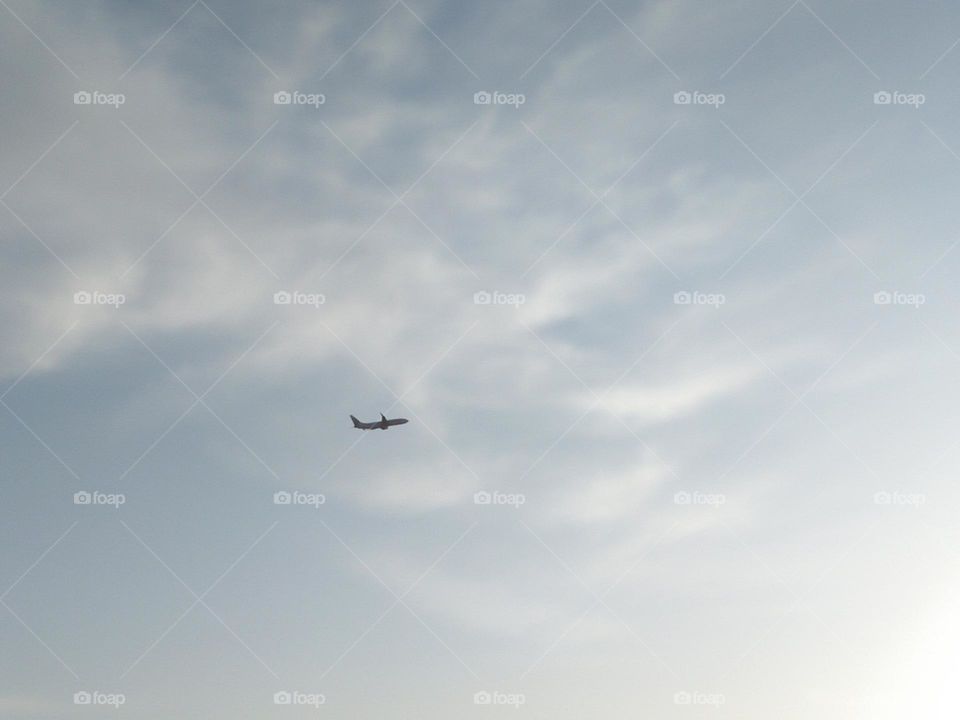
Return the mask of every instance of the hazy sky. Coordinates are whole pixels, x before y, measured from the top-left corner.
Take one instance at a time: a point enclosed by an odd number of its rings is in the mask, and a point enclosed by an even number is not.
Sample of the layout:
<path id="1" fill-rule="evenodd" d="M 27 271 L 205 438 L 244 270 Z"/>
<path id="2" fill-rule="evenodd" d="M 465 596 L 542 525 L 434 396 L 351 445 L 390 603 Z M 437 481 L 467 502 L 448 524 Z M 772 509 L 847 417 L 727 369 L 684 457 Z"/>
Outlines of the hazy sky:
<path id="1" fill-rule="evenodd" d="M 398 2 L 91 2 L 0 0 L 0 293 L 0 649 L 0 714 L 5 718 L 634 718 L 957 718 L 957 540 L 958 296 L 960 11 L 953 3 L 846 0 Z M 385 433 L 353 430 L 348 414 L 372 421 L 382 412 L 411 422 Z"/>

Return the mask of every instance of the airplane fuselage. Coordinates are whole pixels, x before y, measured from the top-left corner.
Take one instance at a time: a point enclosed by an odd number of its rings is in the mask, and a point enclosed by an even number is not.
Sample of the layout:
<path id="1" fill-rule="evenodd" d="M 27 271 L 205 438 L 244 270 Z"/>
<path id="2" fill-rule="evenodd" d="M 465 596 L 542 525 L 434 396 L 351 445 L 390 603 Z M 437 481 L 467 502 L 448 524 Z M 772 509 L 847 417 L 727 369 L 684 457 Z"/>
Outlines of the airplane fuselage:
<path id="1" fill-rule="evenodd" d="M 376 429 L 385 430 L 391 427 L 408 423 L 409 421 L 404 418 L 388 419 L 381 415 L 381 420 L 372 422 L 363 422 L 351 415 L 351 419 L 353 423 L 354 428 L 365 430 L 372 430 Z"/>

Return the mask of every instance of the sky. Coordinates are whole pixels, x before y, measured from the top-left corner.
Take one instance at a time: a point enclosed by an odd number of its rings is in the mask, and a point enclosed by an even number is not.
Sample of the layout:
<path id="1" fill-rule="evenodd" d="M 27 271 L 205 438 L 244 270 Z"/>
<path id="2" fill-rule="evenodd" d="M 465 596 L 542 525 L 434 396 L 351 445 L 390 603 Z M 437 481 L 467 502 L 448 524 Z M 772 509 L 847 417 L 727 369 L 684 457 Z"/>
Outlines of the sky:
<path id="1" fill-rule="evenodd" d="M 950 672 L 960 660 L 957 490 L 960 329 L 957 322 L 960 14 L 954 3 L 845 0 L 654 0 L 291 2 L 0 0 L 0 329 L 0 715 L 6 718 L 659 718 L 956 718 L 960 703 Z M 348 415 L 374 421 L 381 413 L 411 421 L 387 432 L 354 430 Z"/>

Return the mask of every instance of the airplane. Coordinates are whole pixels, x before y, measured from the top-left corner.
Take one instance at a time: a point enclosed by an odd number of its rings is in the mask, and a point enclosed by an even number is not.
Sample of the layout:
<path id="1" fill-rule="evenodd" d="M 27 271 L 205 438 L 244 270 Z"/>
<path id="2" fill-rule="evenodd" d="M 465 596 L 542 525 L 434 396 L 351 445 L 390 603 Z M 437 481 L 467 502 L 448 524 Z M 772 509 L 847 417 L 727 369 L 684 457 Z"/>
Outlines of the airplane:
<path id="1" fill-rule="evenodd" d="M 381 420 L 373 422 L 362 422 L 352 415 L 349 416 L 353 422 L 353 427 L 358 429 L 367 430 L 380 429 L 385 430 L 392 426 L 405 424 L 409 421 L 403 418 L 387 419 L 381 412 Z"/>

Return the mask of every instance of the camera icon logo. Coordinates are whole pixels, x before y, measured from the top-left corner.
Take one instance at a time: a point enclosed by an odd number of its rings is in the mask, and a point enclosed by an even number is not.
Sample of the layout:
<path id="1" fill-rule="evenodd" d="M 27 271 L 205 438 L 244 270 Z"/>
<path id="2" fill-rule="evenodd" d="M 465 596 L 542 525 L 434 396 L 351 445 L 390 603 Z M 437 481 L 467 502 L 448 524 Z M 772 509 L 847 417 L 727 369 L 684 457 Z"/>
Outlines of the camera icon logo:
<path id="1" fill-rule="evenodd" d="M 691 494 L 686 491 L 683 491 L 675 493 L 674 498 L 674 503 L 678 505 L 687 505 L 691 504 Z"/>
<path id="2" fill-rule="evenodd" d="M 473 699 L 475 705 L 490 705 L 492 702 L 492 696 L 490 692 L 486 691 L 479 691 L 474 694 Z"/>
<path id="3" fill-rule="evenodd" d="M 92 703 L 92 696 L 90 692 L 84 691 L 80 691 L 73 694 L 73 702 L 77 705 L 88 705 Z"/>
<path id="4" fill-rule="evenodd" d="M 273 100 L 274 104 L 281 105 L 287 105 L 291 104 L 292 100 L 292 96 L 290 92 L 286 91 L 279 91 L 274 93 Z"/>
<path id="5" fill-rule="evenodd" d="M 887 91 L 879 91 L 874 94 L 874 104 L 879 105 L 888 105 L 892 104 L 893 98 L 892 94 Z"/>
<path id="6" fill-rule="evenodd" d="M 90 492 L 84 491 L 80 491 L 73 494 L 73 501 L 75 505 L 87 505 L 91 504 L 92 500 L 92 496 Z"/>
<path id="7" fill-rule="evenodd" d="M 274 704 L 279 705 L 290 705 L 292 702 L 292 696 L 290 692 L 284 691 L 279 691 L 273 694 L 273 700 Z"/>
<path id="8" fill-rule="evenodd" d="M 677 705 L 690 705 L 693 699 L 691 693 L 685 691 L 681 691 L 674 694 L 674 703 Z"/>
<path id="9" fill-rule="evenodd" d="M 690 305 L 692 300 L 691 292 L 686 291 L 680 291 L 675 293 L 673 297 L 674 304 L 681 305 Z"/>
<path id="10" fill-rule="evenodd" d="M 490 293 L 486 291 L 480 291 L 473 294 L 475 295 L 473 297 L 475 305 L 489 305 L 492 301 L 492 297 Z"/>
<path id="11" fill-rule="evenodd" d="M 492 496 L 490 492 L 486 491 L 479 491 L 473 494 L 473 498 L 474 504 L 481 505 L 487 505 L 491 504 L 492 500 Z"/>
<path id="12" fill-rule="evenodd" d="M 92 93 L 85 91 L 79 91 L 73 94 L 73 100 L 74 104 L 79 105 L 88 105 L 92 103 Z"/>
<path id="13" fill-rule="evenodd" d="M 890 305 L 892 302 L 892 294 L 887 291 L 881 291 L 875 293 L 873 297 L 875 305 Z"/>
<path id="14" fill-rule="evenodd" d="M 492 102 L 492 96 L 490 92 L 484 91 L 479 91 L 474 94 L 474 104 L 479 105 L 490 105 Z"/>
<path id="15" fill-rule="evenodd" d="M 273 494 L 273 500 L 274 504 L 279 505 L 288 505 L 292 503 L 292 496 L 290 492 L 284 491 L 279 491 Z"/>
<path id="16" fill-rule="evenodd" d="M 279 305 L 287 305 L 291 304 L 292 300 L 292 296 L 290 292 L 286 291 L 279 291 L 273 294 L 273 300 L 274 304 Z"/>
<path id="17" fill-rule="evenodd" d="M 674 104 L 679 105 L 688 105 L 692 103 L 692 94 L 687 91 L 679 91 L 674 94 Z"/>
<path id="18" fill-rule="evenodd" d="M 892 496 L 890 492 L 885 491 L 881 491 L 874 494 L 874 503 L 878 505 L 888 505 L 892 504 Z"/>
<path id="19" fill-rule="evenodd" d="M 92 296 L 90 292 L 86 291 L 79 291 L 73 294 L 73 300 L 74 304 L 79 305 L 87 305 L 91 304 L 92 300 Z"/>

